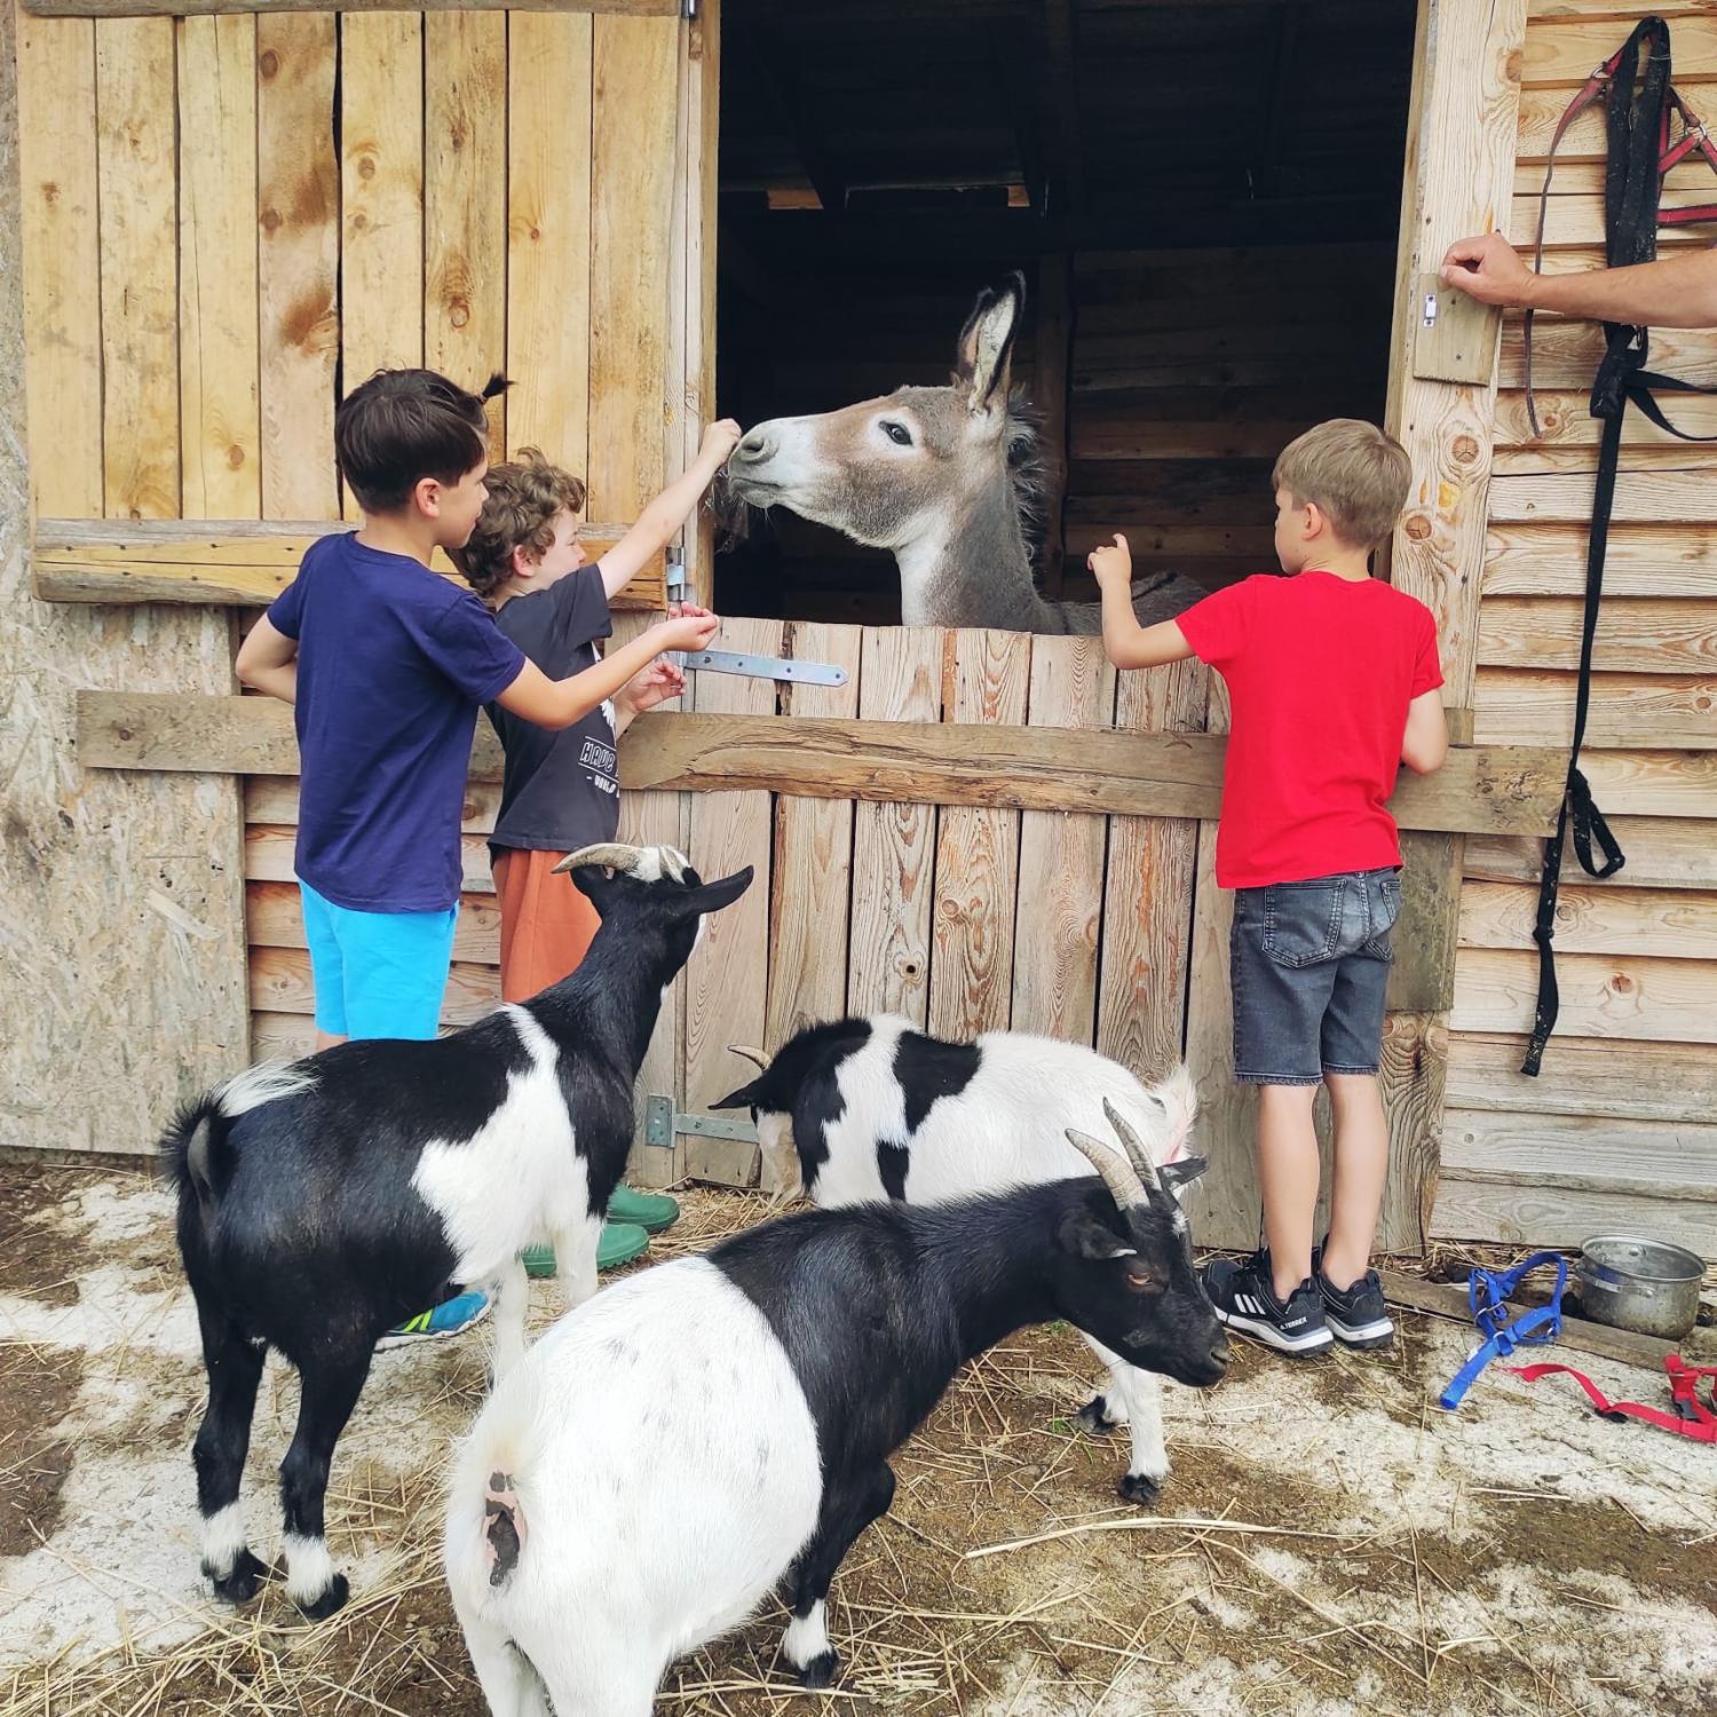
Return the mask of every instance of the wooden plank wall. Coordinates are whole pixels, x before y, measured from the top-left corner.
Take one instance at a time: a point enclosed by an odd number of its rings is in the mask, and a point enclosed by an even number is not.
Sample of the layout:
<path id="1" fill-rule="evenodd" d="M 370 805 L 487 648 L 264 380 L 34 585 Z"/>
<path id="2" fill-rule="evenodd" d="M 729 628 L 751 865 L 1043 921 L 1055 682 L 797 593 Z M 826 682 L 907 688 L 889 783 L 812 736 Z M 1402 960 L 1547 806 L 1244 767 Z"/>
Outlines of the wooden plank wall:
<path id="1" fill-rule="evenodd" d="M 1432 1234 L 1566 1245 L 1607 1227 L 1639 1228 L 1711 1253 L 1717 1221 L 1712 1075 L 1717 1037 L 1717 484 L 1717 451 L 1677 442 L 1631 413 L 1612 533 L 1585 767 L 1628 856 L 1627 868 L 1603 884 L 1584 877 L 1569 854 L 1557 928 L 1562 1017 L 1536 1081 L 1518 1074 L 1538 969 L 1530 938 L 1539 869 L 1537 841 L 1471 837 L 1465 845 L 1441 1180 L 1431 1219 Z M 1533 344 L 1541 437 L 1526 420 L 1522 324 L 1511 316 L 1503 329 L 1496 441 L 1473 685 L 1476 740 L 1528 735 L 1546 744 L 1570 735 L 1597 430 L 1585 402 L 1602 337 L 1596 326 L 1539 318 Z M 1549 135 L 1575 89 L 1624 38 L 1634 18 L 1610 5 L 1530 0 L 1510 236 L 1531 243 Z M 1559 151 L 1548 222 L 1548 270 L 1578 270 L 1602 261 L 1602 108 L 1577 121 Z M 1665 0 L 1677 82 L 1697 110 L 1717 108 L 1717 14 L 1693 0 Z M 1653 366 L 1697 380 L 1717 379 L 1717 331 L 1653 335 Z M 1710 170 L 1688 166 L 1670 174 L 1664 201 L 1711 198 Z M 1674 406 L 1670 415 L 1698 434 L 1717 429 L 1711 401 Z M 1662 250 L 1712 242 L 1708 226 L 1663 232 Z"/>
<path id="2" fill-rule="evenodd" d="M 520 385 L 491 406 L 492 457 L 532 444 L 589 478 L 591 516 L 629 520 L 681 463 L 687 435 L 668 369 L 684 346 L 685 292 L 669 279 L 675 208 L 690 155 L 679 90 L 686 35 L 675 18 L 502 11 L 308 12 L 32 21 L 21 71 L 26 106 L 53 109 L 53 152 L 88 224 L 55 212 L 25 223 L 32 444 L 93 447 L 99 460 L 100 502 L 50 496 L 39 518 L 332 521 L 355 510 L 336 482 L 332 440 L 335 400 L 380 366 L 427 363 L 476 388 L 495 370 L 516 370 Z M 89 331 L 67 325 L 65 236 L 82 245 L 95 319 Z M 660 606 L 660 566 L 637 579 L 619 605 Z"/>

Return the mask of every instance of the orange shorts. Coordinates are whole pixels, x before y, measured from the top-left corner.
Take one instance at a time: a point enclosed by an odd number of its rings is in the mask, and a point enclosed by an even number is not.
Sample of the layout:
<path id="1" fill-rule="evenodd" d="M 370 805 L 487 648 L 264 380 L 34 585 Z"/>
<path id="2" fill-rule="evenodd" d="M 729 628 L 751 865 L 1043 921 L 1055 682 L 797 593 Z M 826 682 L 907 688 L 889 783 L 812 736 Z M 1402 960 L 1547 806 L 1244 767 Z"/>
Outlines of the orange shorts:
<path id="1" fill-rule="evenodd" d="M 588 898 L 573 885 L 570 876 L 552 874 L 565 853 L 519 849 L 493 849 L 492 869 L 500 910 L 500 964 L 503 1001 L 524 1001 L 565 977 L 581 963 L 600 925 L 600 916 Z"/>

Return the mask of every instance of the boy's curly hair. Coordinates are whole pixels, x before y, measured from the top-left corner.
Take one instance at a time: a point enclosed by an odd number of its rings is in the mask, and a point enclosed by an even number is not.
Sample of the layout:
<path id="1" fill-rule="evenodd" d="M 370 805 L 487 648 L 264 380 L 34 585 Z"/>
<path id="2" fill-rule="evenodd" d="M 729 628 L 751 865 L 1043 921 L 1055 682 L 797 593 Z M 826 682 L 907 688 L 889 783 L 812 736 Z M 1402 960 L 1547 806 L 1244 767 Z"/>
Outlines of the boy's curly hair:
<path id="1" fill-rule="evenodd" d="M 1359 419 L 1334 419 L 1316 425 L 1291 442 L 1278 459 L 1272 477 L 1273 489 L 1287 489 L 1299 505 L 1315 504 L 1324 511 L 1337 535 L 1345 542 L 1363 550 L 1373 548 L 1392 532 L 1406 503 L 1411 485 L 1411 460 L 1399 443 L 1377 426 Z"/>
<path id="2" fill-rule="evenodd" d="M 549 462 L 538 448 L 521 448 L 516 459 L 489 467 L 485 481 L 489 494 L 468 542 L 452 557 L 471 587 L 480 597 L 489 597 L 513 574 L 512 551 L 521 547 L 532 557 L 541 557 L 554 542 L 554 520 L 562 510 L 581 513 L 586 500 L 584 481 Z"/>

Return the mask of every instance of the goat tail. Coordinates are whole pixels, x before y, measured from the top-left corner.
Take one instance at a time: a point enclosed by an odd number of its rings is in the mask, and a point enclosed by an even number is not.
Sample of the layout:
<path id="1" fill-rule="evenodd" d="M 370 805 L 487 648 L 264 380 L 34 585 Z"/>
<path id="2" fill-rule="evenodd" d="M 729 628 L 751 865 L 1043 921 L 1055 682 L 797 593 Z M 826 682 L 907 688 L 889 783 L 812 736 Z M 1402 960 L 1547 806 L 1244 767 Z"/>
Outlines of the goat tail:
<path id="1" fill-rule="evenodd" d="M 540 1443 L 537 1389 L 527 1371 L 516 1371 L 498 1387 L 473 1430 L 456 1452 L 446 1518 L 445 1559 L 447 1577 L 472 1613 L 492 1612 L 495 1601 L 510 1587 L 526 1553 L 532 1530 L 534 1480 Z"/>
<path id="2" fill-rule="evenodd" d="M 1147 1087 L 1148 1094 L 1165 1112 L 1158 1162 L 1170 1162 L 1185 1156 L 1198 1108 L 1197 1086 L 1187 1065 L 1180 1062 L 1161 1083 Z"/>
<path id="3" fill-rule="evenodd" d="M 192 1193 L 206 1220 L 213 1213 L 217 1200 L 214 1169 L 214 1125 L 220 1113 L 218 1094 L 211 1093 L 182 1107 L 159 1141 L 159 1155 L 162 1172 L 181 1194 Z"/>

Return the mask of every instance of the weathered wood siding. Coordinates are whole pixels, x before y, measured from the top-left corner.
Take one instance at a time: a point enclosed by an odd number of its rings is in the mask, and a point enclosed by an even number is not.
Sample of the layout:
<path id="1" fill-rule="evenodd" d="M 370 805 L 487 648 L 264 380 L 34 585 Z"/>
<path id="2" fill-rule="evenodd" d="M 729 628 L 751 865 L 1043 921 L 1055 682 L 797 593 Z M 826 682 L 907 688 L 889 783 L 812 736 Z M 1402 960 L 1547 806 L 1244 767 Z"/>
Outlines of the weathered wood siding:
<path id="1" fill-rule="evenodd" d="M 1540 842 L 1470 838 L 1465 847 L 1440 1184 L 1430 1220 L 1433 1235 L 1567 1245 L 1608 1227 L 1644 1230 L 1712 1253 L 1717 1244 L 1717 1134 L 1710 1088 L 1717 1015 L 1717 449 L 1682 444 L 1630 413 L 1612 530 L 1585 768 L 1629 858 L 1616 878 L 1594 883 L 1569 856 L 1556 929 L 1562 1017 L 1536 1081 L 1517 1073 L 1538 981 L 1532 941 Z M 1471 693 L 1477 740 L 1556 743 L 1570 736 L 1598 426 L 1585 406 L 1602 334 L 1596 326 L 1539 317 L 1533 340 L 1540 435 L 1527 420 L 1521 321 L 1510 316 L 1503 327 L 1494 461 Z M 1633 26 L 1627 9 L 1568 0 L 1530 0 L 1513 206 L 1506 228 L 1518 244 L 1532 242 L 1550 132 L 1575 90 Z M 1602 262 L 1604 125 L 1601 104 L 1573 125 L 1559 150 L 1547 225 L 1547 270 L 1579 270 Z M 1717 108 L 1717 17 L 1707 5 L 1666 0 L 1677 81 L 1697 110 Z M 1717 379 L 1717 331 L 1654 334 L 1653 366 L 1692 380 Z M 1712 196 L 1709 168 L 1687 164 L 1669 175 L 1664 203 Z M 1717 407 L 1665 398 L 1671 416 L 1698 434 L 1717 429 Z M 1712 242 L 1708 226 L 1662 232 L 1662 251 Z"/>

